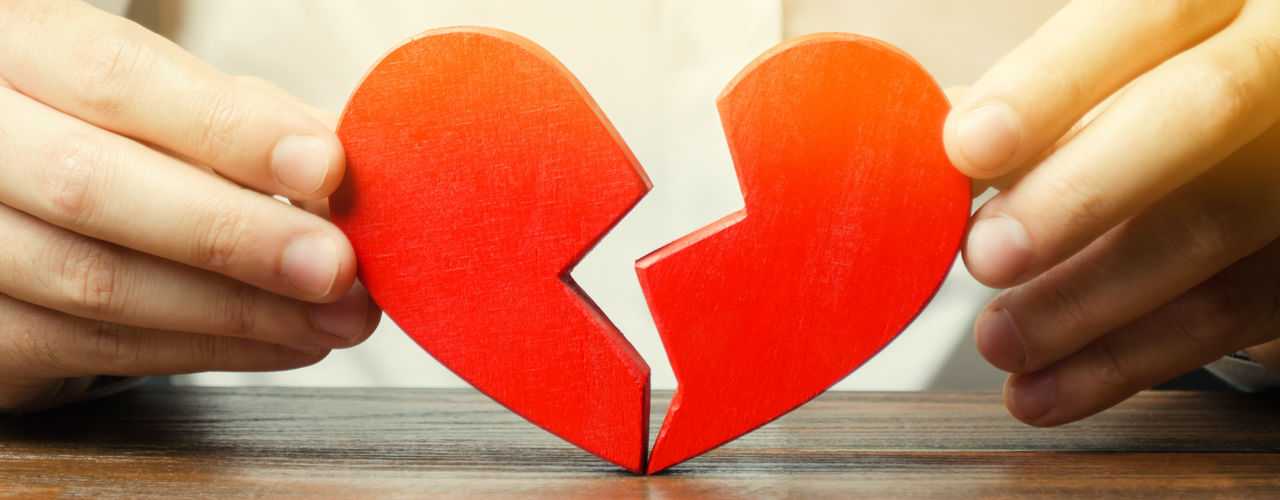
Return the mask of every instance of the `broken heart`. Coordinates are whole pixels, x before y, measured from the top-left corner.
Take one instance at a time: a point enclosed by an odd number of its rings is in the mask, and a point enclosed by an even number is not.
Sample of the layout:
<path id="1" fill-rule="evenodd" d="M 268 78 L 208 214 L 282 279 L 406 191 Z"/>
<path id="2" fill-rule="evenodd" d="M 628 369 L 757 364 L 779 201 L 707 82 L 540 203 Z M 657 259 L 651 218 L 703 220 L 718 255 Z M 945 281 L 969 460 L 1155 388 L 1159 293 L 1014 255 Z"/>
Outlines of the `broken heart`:
<path id="1" fill-rule="evenodd" d="M 632 471 L 642 472 L 647 438 L 649 368 L 630 345 L 568 277 L 572 266 L 649 190 L 649 182 L 625 144 L 577 82 L 550 55 L 514 35 L 485 30 L 453 29 L 431 32 L 394 50 L 373 68 L 349 101 L 338 130 L 348 156 L 348 175 L 332 201 L 334 221 L 349 235 L 357 255 L 361 280 L 390 317 L 420 345 L 470 384 L 520 415 L 588 451 Z"/>
<path id="2" fill-rule="evenodd" d="M 649 191 L 648 179 L 621 138 L 576 79 L 547 52 L 517 35 L 479 27 L 434 30 L 392 51 L 367 74 L 345 110 L 338 132 L 348 154 L 348 175 L 332 202 L 334 220 L 350 237 L 359 261 L 361 278 L 375 300 L 416 342 L 458 375 L 517 414 L 599 457 L 635 472 L 657 472 L 727 442 L 805 403 L 858 367 L 900 333 L 937 290 L 957 251 L 969 204 L 968 183 L 945 159 L 940 133 L 948 102 L 932 79 L 912 58 L 880 41 L 846 34 L 815 35 L 787 42 L 760 57 L 739 75 L 718 100 L 747 207 L 638 261 L 641 283 L 679 384 L 646 470 L 649 367 L 568 275 L 571 268 Z"/>

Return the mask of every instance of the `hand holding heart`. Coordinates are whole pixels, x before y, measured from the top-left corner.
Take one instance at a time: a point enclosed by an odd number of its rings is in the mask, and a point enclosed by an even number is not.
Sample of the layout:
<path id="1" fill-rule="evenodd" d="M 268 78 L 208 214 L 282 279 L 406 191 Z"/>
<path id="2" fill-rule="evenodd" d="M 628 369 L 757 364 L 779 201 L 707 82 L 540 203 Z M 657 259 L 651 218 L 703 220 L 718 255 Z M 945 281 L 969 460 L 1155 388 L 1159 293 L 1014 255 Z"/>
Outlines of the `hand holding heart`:
<path id="1" fill-rule="evenodd" d="M 320 216 L 273 200 L 271 194 L 285 195 L 323 213 L 325 199 L 340 183 L 344 166 L 342 146 L 329 127 L 293 99 L 253 81 L 230 78 L 140 26 L 69 0 L 0 2 L 0 220 L 0 410 L 33 410 L 76 398 L 98 375 L 143 376 L 214 370 L 281 370 L 315 363 L 331 349 L 352 346 L 371 333 L 381 315 L 360 286 L 354 286 L 355 259 L 345 235 Z"/>
<path id="2" fill-rule="evenodd" d="M 1014 373 L 1005 387 L 1006 402 L 1014 416 L 1034 425 L 1055 425 L 1077 420 L 1113 405 L 1139 391 L 1242 348 L 1272 369 L 1280 369 L 1280 239 L 1280 29 L 1280 2 L 1248 0 L 1201 0 L 1185 2 L 1122 2 L 1083 0 L 1071 3 L 958 99 L 943 131 L 948 151 L 959 170 L 1003 190 L 974 215 L 964 259 L 975 277 L 993 286 L 1014 287 L 993 300 L 976 319 L 978 349 L 994 366 Z"/>

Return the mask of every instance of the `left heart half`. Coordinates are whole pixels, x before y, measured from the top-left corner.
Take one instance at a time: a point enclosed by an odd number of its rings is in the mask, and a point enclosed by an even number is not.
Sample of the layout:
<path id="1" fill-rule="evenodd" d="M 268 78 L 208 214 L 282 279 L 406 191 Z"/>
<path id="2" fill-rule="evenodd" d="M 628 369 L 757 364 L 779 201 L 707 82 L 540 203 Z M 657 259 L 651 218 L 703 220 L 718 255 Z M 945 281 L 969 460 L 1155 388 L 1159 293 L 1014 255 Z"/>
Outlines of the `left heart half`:
<path id="1" fill-rule="evenodd" d="M 542 428 L 607 461 L 637 473 L 644 471 L 647 444 L 650 370 L 638 353 L 569 276 L 573 267 L 652 187 L 645 173 L 607 118 L 573 75 L 548 52 L 518 35 L 488 28 L 451 28 L 427 32 L 391 51 L 366 75 L 346 106 L 337 130 L 347 153 L 347 174 L 330 204 L 334 221 L 350 238 L 358 259 L 360 279 L 390 318 L 431 355 L 483 393 Z"/>

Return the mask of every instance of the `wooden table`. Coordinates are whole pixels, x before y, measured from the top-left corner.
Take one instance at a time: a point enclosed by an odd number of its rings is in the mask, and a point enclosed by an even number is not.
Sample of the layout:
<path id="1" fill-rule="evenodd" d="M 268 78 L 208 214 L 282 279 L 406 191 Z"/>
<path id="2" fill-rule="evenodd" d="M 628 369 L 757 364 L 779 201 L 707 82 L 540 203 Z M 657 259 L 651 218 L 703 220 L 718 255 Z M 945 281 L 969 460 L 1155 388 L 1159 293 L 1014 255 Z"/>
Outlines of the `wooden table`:
<path id="1" fill-rule="evenodd" d="M 752 434 L 653 478 L 625 473 L 553 437 L 471 390 L 144 387 L 109 399 L 23 417 L 0 417 L 0 497 L 130 497 L 156 495 L 190 498 L 214 496 L 335 497 L 512 496 L 526 498 L 606 497 L 613 498 L 884 496 L 958 497 L 1143 495 L 1164 498 L 1280 495 L 1280 398 L 1223 393 L 1145 393 L 1100 416 L 1055 430 L 1023 427 L 1004 412 L 998 393 L 829 393 Z M 655 428 L 663 413 L 669 393 L 659 393 L 653 403 Z"/>

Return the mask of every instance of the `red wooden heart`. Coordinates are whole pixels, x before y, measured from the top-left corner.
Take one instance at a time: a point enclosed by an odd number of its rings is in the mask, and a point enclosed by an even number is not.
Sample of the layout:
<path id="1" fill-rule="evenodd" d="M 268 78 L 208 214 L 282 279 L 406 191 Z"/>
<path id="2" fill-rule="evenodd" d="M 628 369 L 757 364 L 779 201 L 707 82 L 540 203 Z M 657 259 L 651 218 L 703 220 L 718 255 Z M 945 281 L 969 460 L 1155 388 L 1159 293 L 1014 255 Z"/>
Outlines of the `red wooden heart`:
<path id="1" fill-rule="evenodd" d="M 573 76 L 548 53 L 517 35 L 488 29 L 456 28 L 429 32 L 389 53 L 363 80 L 345 109 L 338 132 L 349 159 L 347 177 L 332 201 L 333 220 L 350 236 L 360 265 L 360 278 L 385 312 L 421 346 L 469 383 L 520 415 L 588 451 L 632 471 L 642 472 L 647 439 L 649 369 L 638 354 L 568 276 L 569 269 L 651 188 L 646 175 L 607 119 Z"/>
<path id="2" fill-rule="evenodd" d="M 641 283 L 679 384 L 650 458 L 648 473 L 659 471 L 751 431 L 815 397 L 878 352 L 905 328 L 937 290 L 956 254 L 969 208 L 969 182 L 950 165 L 941 143 L 941 129 L 949 104 L 936 83 L 910 56 L 882 42 L 854 35 L 824 34 L 792 40 L 761 56 L 738 76 L 719 97 L 719 107 L 745 199 L 745 209 L 662 248 L 636 263 Z"/>
<path id="3" fill-rule="evenodd" d="M 570 442 L 632 471 L 642 471 L 647 438 L 648 366 L 568 277 L 568 269 L 649 190 L 648 180 L 611 125 L 574 78 L 547 53 L 521 37 L 495 30 L 462 28 L 432 31 L 390 53 L 371 71 L 351 99 L 338 130 L 348 153 L 348 177 L 332 201 L 334 219 L 352 238 L 366 286 L 392 318 L 437 359 L 497 401 Z M 883 43 L 851 35 L 830 34 L 792 40 L 765 54 L 740 74 L 719 100 L 747 207 L 638 261 L 637 271 L 680 384 L 647 470 L 659 471 L 756 428 L 812 398 L 874 355 L 906 326 L 937 289 L 957 250 L 968 207 L 968 182 L 948 164 L 939 137 L 947 102 L 933 80 L 910 57 Z"/>

